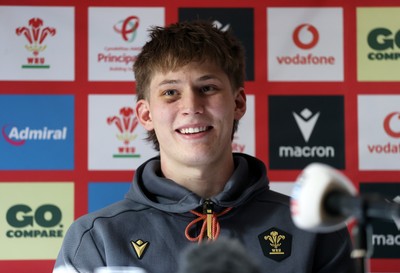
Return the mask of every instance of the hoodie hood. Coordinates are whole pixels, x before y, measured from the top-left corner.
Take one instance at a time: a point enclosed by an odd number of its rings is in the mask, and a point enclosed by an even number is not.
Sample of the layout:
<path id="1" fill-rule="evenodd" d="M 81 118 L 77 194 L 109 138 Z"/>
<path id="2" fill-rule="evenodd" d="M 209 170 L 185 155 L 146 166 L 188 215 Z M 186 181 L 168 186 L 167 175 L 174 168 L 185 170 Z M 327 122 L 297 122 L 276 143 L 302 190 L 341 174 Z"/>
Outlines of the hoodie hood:
<path id="1" fill-rule="evenodd" d="M 167 212 L 176 213 L 183 213 L 195 209 L 203 204 L 204 199 L 173 181 L 162 176 L 160 161 L 160 157 L 154 157 L 143 164 L 137 169 L 130 189 L 126 196 L 126 198 L 141 204 Z M 265 165 L 259 160 L 246 154 L 234 153 L 235 170 L 225 186 L 223 191 L 210 199 L 215 205 L 221 208 L 235 207 L 244 203 L 252 196 L 269 188 Z"/>

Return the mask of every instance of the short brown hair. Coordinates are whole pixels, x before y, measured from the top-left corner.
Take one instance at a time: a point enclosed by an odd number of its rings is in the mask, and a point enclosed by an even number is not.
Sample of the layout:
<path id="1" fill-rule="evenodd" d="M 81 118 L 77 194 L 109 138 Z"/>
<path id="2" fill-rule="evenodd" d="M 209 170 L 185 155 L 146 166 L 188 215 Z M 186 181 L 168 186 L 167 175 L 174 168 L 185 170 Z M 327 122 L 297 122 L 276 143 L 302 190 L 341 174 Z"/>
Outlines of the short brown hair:
<path id="1" fill-rule="evenodd" d="M 245 76 L 245 64 L 244 49 L 240 41 L 229 31 L 225 32 L 217 28 L 210 22 L 197 20 L 174 23 L 166 27 L 161 27 L 157 26 L 150 29 L 150 40 L 143 47 L 134 64 L 133 68 L 136 80 L 136 88 L 137 100 L 148 99 L 150 82 L 155 72 L 163 72 L 176 69 L 185 65 L 191 62 L 201 62 L 208 61 L 212 62 L 221 68 L 227 75 L 234 90 L 244 86 Z M 149 131 L 147 140 L 153 141 L 155 149 L 159 151 L 159 145 L 154 131 Z M 234 132 L 237 128 L 237 121 L 234 122 Z"/>

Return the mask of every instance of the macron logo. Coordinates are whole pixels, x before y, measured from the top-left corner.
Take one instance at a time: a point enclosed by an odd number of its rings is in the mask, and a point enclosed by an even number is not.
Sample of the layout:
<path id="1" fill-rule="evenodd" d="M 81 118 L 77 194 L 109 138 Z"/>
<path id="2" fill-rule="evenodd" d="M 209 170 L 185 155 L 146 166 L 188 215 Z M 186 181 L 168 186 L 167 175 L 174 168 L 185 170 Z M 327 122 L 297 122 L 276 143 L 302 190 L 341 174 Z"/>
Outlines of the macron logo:
<path id="1" fill-rule="evenodd" d="M 215 27 L 223 32 L 225 32 L 229 30 L 230 26 L 230 24 L 225 25 L 225 26 L 220 22 L 217 20 L 216 19 L 213 23 L 213 24 Z"/>
<path id="2" fill-rule="evenodd" d="M 305 141 L 307 143 L 312 133 L 320 114 L 319 112 L 314 115 L 313 114 L 309 109 L 306 108 L 301 111 L 299 116 L 297 113 L 293 112 L 293 115 L 300 130 Z"/>
<path id="3" fill-rule="evenodd" d="M 398 230 L 400 231 L 400 217 L 393 217 L 393 219 L 396 225 Z M 393 200 L 395 203 L 400 204 L 400 195 L 396 196 Z"/>

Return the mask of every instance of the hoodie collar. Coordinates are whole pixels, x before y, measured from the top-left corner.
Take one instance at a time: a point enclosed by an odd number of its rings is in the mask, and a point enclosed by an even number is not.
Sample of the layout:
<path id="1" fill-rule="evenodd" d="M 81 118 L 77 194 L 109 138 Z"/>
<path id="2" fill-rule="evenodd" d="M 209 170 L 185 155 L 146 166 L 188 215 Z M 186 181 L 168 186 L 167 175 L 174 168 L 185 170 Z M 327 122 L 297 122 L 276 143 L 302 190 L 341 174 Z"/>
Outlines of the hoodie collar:
<path id="1" fill-rule="evenodd" d="M 194 209 L 202 205 L 204 199 L 173 181 L 161 176 L 160 157 L 155 157 L 142 164 L 136 171 L 132 185 L 126 197 L 139 203 L 164 211 L 176 213 L 183 213 Z M 245 154 L 234 153 L 235 169 L 232 175 L 226 184 L 223 191 L 210 199 L 216 206 L 221 208 L 234 207 L 246 202 L 252 196 L 263 190 L 268 189 L 268 182 L 265 165 L 260 160 Z"/>

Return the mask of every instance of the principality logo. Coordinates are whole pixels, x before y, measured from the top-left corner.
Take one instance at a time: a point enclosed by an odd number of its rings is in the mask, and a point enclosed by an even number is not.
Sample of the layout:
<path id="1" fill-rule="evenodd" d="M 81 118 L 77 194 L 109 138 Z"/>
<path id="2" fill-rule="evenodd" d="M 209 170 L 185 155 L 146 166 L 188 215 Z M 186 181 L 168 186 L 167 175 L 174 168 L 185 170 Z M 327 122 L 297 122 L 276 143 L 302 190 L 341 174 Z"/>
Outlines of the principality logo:
<path id="1" fill-rule="evenodd" d="M 235 135 L 232 142 L 232 151 L 235 152 L 239 153 L 243 153 L 245 152 L 246 144 L 240 142 L 240 141 L 239 137 Z"/>
<path id="2" fill-rule="evenodd" d="M 281 261 L 285 259 L 291 255 L 292 235 L 289 234 L 277 228 L 274 227 L 262 233 L 258 236 L 261 247 L 263 252 L 265 256 L 276 261 Z"/>
<path id="3" fill-rule="evenodd" d="M 293 33 L 293 40 L 296 46 L 304 50 L 310 49 L 314 47 L 315 47 L 319 40 L 319 35 L 318 31 L 313 25 L 307 24 L 302 24 L 297 27 L 296 28 Z M 306 40 L 302 39 L 301 33 L 307 31 L 307 33 L 311 34 L 311 39 L 307 39 L 310 41 L 304 41 Z"/>
<path id="4" fill-rule="evenodd" d="M 392 112 L 385 117 L 384 122 L 384 129 L 387 134 L 391 137 L 396 138 L 400 138 L 400 112 Z M 395 129 L 393 123 L 396 122 L 397 122 L 397 130 Z M 397 116 L 397 120 L 396 118 Z"/>
<path id="5" fill-rule="evenodd" d="M 44 42 L 48 36 L 54 36 L 56 33 L 56 29 L 51 27 L 44 27 L 43 19 L 37 18 L 31 18 L 28 22 L 28 26 L 24 26 L 16 28 L 16 34 L 19 36 L 23 36 L 27 39 L 28 43 L 25 47 L 33 56 L 27 58 L 27 64 L 23 65 L 22 64 L 22 68 L 35 69 L 47 69 L 51 66 L 45 64 L 45 58 L 38 55 L 40 52 L 44 51 L 47 47 Z"/>
<path id="6" fill-rule="evenodd" d="M 124 20 L 121 20 L 116 23 L 113 27 L 114 31 L 121 35 L 124 41 L 128 42 L 130 43 L 134 41 L 137 35 L 137 31 L 139 26 L 139 17 L 135 16 L 130 16 Z"/>
<path id="7" fill-rule="evenodd" d="M 140 154 L 135 154 L 136 148 L 130 145 L 131 141 L 135 140 L 137 136 L 134 132 L 138 124 L 138 120 L 134 114 L 134 110 L 129 107 L 122 107 L 119 112 L 120 116 L 112 116 L 107 118 L 107 123 L 110 125 L 114 124 L 118 130 L 117 139 L 123 143 L 123 146 L 118 147 L 118 153 L 113 155 L 113 157 L 118 158 L 125 158 L 140 157 Z"/>

